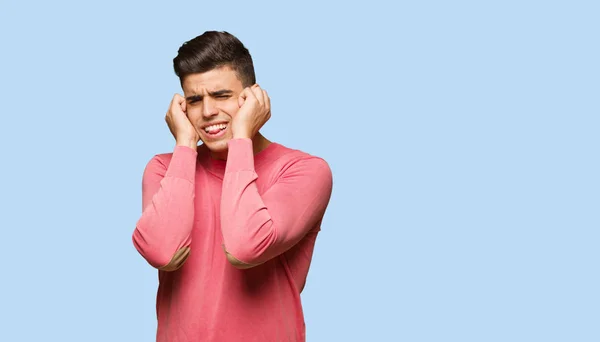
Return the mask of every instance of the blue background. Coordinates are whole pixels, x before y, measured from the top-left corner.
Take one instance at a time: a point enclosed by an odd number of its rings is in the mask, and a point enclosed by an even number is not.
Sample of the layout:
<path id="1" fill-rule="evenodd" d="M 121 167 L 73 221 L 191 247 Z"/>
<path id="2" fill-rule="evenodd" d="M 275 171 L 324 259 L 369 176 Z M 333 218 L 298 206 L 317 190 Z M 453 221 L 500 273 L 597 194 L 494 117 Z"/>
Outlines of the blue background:
<path id="1" fill-rule="evenodd" d="M 273 116 L 262 131 L 269 139 L 326 158 L 334 172 L 334 189 L 303 297 L 308 341 L 600 341 L 599 204 L 600 55 L 598 42 L 600 5 L 592 1 L 426 1 L 334 3 L 322 1 L 287 4 L 272 2 L 123 2 L 3 1 L 0 6 L 1 226 L 0 341 L 149 341 L 154 340 L 156 273 L 136 252 L 130 238 L 141 211 L 141 176 L 146 163 L 154 154 L 172 151 L 174 142 L 163 119 L 173 94 L 181 91 L 171 63 L 180 44 L 207 30 L 227 30 L 242 40 L 254 58 L 259 83 L 272 96 Z"/>

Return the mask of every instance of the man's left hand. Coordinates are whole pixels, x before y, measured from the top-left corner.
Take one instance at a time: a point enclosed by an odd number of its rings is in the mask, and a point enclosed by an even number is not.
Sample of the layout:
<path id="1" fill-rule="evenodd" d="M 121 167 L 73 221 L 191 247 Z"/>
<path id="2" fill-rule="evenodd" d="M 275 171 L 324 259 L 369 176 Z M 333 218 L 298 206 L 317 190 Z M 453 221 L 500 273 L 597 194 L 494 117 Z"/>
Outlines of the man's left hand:
<path id="1" fill-rule="evenodd" d="M 239 96 L 238 99 L 238 104 L 240 108 L 235 117 L 233 118 L 231 126 L 234 139 L 241 138 L 253 138 L 254 136 L 264 124 L 268 121 L 271 116 L 271 112 L 270 99 L 266 91 L 262 89 L 256 84 L 252 86 L 245 88 Z"/>

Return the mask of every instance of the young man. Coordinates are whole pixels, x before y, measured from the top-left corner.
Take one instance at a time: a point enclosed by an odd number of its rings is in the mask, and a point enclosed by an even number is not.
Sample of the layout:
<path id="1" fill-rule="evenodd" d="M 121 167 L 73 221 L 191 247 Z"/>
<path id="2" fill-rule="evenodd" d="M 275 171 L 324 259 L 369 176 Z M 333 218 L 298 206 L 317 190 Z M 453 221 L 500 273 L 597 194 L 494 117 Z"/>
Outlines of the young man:
<path id="1" fill-rule="evenodd" d="M 175 73 L 179 76 L 184 96 L 175 95 L 166 116 L 166 121 L 176 141 L 173 153 L 155 155 L 147 165 L 143 175 L 143 211 L 133 233 L 133 242 L 136 249 L 160 273 L 156 307 L 158 320 L 157 341 L 165 342 L 228 341 L 305 341 L 305 328 L 300 295 L 306 281 L 315 242 L 332 190 L 332 175 L 328 164 L 322 159 L 268 140 L 259 131 L 271 115 L 269 95 L 256 83 L 252 59 L 248 51 L 237 38 L 225 32 L 210 31 L 182 44 L 174 61 Z"/>

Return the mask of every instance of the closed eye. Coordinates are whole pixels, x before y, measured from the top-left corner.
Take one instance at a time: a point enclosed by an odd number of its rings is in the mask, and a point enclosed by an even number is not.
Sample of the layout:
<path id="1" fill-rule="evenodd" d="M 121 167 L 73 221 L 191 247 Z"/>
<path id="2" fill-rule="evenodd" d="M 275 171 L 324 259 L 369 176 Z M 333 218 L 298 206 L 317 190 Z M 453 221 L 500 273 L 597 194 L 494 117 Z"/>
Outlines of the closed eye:
<path id="1" fill-rule="evenodd" d="M 232 96 L 233 92 L 232 90 L 226 89 L 222 89 L 214 91 L 207 93 L 212 97 L 218 99 L 226 99 Z"/>
<path id="2" fill-rule="evenodd" d="M 202 96 L 198 95 L 191 95 L 193 96 L 188 96 L 186 99 L 189 104 L 192 104 L 196 103 L 200 101 L 202 101 Z"/>

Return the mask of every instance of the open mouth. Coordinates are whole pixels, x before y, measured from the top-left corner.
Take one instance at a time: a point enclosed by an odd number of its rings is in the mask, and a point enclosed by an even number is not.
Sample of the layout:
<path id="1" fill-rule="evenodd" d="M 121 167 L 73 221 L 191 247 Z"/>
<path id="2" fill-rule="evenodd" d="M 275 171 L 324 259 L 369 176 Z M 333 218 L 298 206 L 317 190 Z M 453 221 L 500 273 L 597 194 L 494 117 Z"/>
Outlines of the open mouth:
<path id="1" fill-rule="evenodd" d="M 224 124 L 217 124 L 209 126 L 208 126 L 203 129 L 207 136 L 212 138 L 216 138 L 222 136 L 225 132 L 227 128 L 227 124 L 223 123 Z"/>

